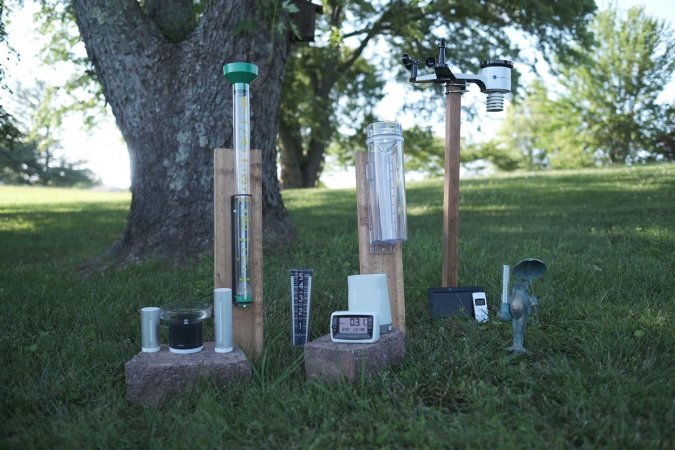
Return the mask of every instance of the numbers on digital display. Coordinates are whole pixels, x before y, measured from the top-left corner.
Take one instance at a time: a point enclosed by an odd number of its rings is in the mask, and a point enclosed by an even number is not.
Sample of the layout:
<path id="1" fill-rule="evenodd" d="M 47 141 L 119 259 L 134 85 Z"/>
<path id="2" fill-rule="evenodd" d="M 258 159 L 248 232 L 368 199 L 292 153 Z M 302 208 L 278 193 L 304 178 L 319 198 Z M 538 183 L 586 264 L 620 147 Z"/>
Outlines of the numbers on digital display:
<path id="1" fill-rule="evenodd" d="M 355 334 L 368 334 L 368 319 L 364 317 L 340 317 L 338 320 L 338 333 Z"/>

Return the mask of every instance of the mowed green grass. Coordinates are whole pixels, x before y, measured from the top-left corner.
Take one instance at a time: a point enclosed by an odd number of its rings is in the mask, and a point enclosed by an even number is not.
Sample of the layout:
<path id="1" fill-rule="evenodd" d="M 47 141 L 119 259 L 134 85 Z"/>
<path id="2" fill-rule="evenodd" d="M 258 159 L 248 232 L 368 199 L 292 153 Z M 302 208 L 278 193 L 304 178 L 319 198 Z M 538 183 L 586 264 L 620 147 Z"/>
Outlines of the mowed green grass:
<path id="1" fill-rule="evenodd" d="M 302 190 L 283 192 L 299 239 L 286 249 L 265 248 L 265 352 L 253 362 L 254 376 L 250 382 L 222 390 L 205 381 L 159 408 L 128 405 L 125 400 L 124 364 L 140 350 L 139 307 L 187 299 L 212 299 L 212 261 L 210 255 L 187 267 L 175 268 L 156 261 L 82 278 L 80 268 L 111 245 L 124 227 L 130 196 L 86 191 L 0 187 L 0 417 L 0 448 L 572 448 L 674 448 L 675 440 L 675 165 L 515 175 L 463 180 L 461 188 L 460 284 L 484 286 L 492 320 L 483 326 L 469 319 L 430 320 L 425 291 L 441 284 L 442 186 L 440 179 L 407 186 L 409 239 L 403 246 L 408 333 L 405 363 L 352 385 L 305 382 L 302 366 L 302 351 L 290 347 L 289 268 L 312 268 L 315 272 L 312 297 L 312 338 L 327 334 L 329 313 L 347 306 L 347 276 L 358 272 L 355 196 L 354 191 Z M 512 327 L 496 319 L 501 287 L 501 266 L 534 256 L 546 262 L 549 273 L 533 285 L 542 309 L 537 321 L 528 328 L 525 343 L 530 352 L 519 357 L 507 353 Z M 206 339 L 213 339 L 209 321 Z"/>

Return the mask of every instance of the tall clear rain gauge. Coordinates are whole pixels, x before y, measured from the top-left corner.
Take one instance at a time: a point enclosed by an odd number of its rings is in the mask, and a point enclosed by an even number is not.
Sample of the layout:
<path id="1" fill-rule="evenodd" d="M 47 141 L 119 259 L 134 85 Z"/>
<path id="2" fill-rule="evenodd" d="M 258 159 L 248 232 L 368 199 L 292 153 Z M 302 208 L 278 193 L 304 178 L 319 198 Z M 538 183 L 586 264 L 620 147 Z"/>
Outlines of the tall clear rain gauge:
<path id="1" fill-rule="evenodd" d="M 243 62 L 235 62 L 224 65 L 224 76 L 233 86 L 233 135 L 235 158 L 236 193 L 231 199 L 232 215 L 232 247 L 233 291 L 234 303 L 244 308 L 253 301 L 250 272 L 251 268 L 250 253 L 251 199 L 250 176 L 250 85 L 258 75 L 258 69 L 255 64 Z"/>

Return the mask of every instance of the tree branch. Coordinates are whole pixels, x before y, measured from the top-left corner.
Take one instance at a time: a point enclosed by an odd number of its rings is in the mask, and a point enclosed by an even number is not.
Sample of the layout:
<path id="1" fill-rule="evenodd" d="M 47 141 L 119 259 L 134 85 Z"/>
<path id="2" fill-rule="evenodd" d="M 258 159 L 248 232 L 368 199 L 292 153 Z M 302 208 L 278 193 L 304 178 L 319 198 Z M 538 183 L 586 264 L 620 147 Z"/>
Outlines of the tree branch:
<path id="1" fill-rule="evenodd" d="M 393 30 L 388 22 L 388 18 L 393 14 L 398 14 L 392 12 L 393 7 L 390 5 L 380 16 L 380 17 L 371 24 L 361 29 L 343 35 L 343 38 L 353 37 L 364 34 L 366 35 L 361 42 L 348 59 L 341 64 L 338 70 L 343 71 L 348 70 L 356 61 L 360 57 L 370 41 L 373 38 L 380 34 L 384 34 L 384 32 Z M 420 9 L 416 9 L 417 14 L 407 15 L 409 21 L 417 21 L 422 19 L 426 16 Z"/>

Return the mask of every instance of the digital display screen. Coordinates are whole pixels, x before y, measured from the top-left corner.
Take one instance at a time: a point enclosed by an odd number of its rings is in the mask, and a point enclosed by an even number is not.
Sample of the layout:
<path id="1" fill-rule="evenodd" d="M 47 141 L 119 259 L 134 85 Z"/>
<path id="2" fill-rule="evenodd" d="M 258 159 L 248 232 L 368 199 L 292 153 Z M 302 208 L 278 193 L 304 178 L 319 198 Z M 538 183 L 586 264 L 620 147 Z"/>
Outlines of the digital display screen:
<path id="1" fill-rule="evenodd" d="M 477 299 L 475 299 L 475 305 L 478 306 L 484 306 L 486 303 L 485 299 L 479 298 Z"/>
<path id="2" fill-rule="evenodd" d="M 368 334 L 368 317 L 338 317 L 338 333 L 353 334 Z"/>

